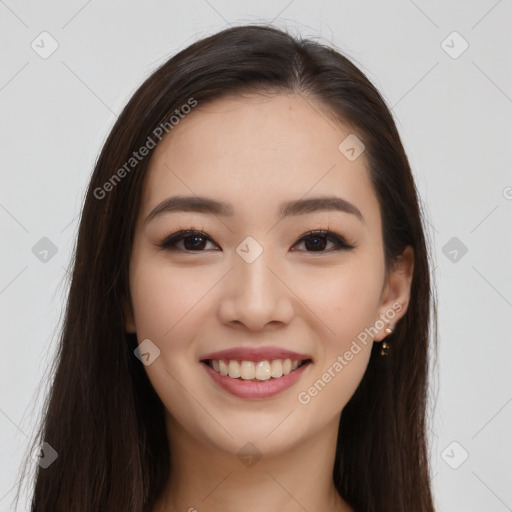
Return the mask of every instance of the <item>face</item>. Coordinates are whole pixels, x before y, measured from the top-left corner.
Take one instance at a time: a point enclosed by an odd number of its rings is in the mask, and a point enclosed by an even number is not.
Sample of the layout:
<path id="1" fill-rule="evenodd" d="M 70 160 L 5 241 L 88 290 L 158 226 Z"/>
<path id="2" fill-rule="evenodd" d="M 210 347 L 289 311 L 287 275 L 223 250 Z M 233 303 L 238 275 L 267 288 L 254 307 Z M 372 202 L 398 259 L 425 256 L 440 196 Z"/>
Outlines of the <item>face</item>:
<path id="1" fill-rule="evenodd" d="M 406 312 L 412 269 L 386 275 L 378 200 L 371 184 L 364 152 L 354 161 L 337 148 L 352 131 L 337 122 L 314 100 L 298 95 L 253 95 L 233 97 L 198 106 L 156 147 L 146 176 L 130 265 L 131 312 L 126 308 L 126 331 L 136 332 L 139 343 L 150 339 L 151 363 L 143 367 L 166 409 L 170 432 L 185 432 L 203 445 L 234 454 L 247 442 L 255 443 L 261 452 L 277 454 L 337 426 L 342 409 L 354 393 L 366 370 L 373 342 L 384 338 L 388 321 L 393 325 Z M 175 196 L 190 197 L 192 202 L 167 201 Z"/>

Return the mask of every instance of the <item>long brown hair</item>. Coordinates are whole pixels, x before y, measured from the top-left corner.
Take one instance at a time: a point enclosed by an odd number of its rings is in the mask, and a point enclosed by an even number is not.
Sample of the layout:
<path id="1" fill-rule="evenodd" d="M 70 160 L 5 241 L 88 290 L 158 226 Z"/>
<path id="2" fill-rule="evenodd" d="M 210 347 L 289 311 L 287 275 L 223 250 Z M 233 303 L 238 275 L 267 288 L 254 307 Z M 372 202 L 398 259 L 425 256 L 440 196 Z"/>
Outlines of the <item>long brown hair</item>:
<path id="1" fill-rule="evenodd" d="M 170 467 L 163 406 L 134 351 L 138 344 L 135 335 L 126 334 L 122 303 L 129 295 L 128 269 L 142 186 L 153 148 L 146 157 L 126 166 L 138 149 L 157 139 L 154 130 L 166 123 L 174 113 L 193 99 L 200 105 L 223 96 L 248 91 L 295 92 L 327 106 L 334 119 L 348 124 L 365 144 L 371 178 L 380 206 L 386 267 L 388 271 L 408 244 L 414 249 L 414 269 L 408 310 L 388 339 L 393 349 L 388 357 L 379 356 L 380 347 L 374 343 L 367 371 L 341 416 L 333 476 L 338 491 L 357 512 L 434 511 L 427 447 L 429 339 L 437 340 L 436 303 L 430 276 L 430 259 L 425 238 L 422 211 L 409 164 L 391 114 L 378 91 L 355 65 L 334 49 L 311 40 L 296 38 L 271 26 L 251 25 L 230 28 L 196 42 L 168 60 L 143 83 L 127 104 L 108 137 L 98 159 L 87 190 L 74 253 L 70 287 L 51 387 L 41 414 L 41 421 L 30 453 L 46 442 L 58 452 L 58 458 L 45 469 L 34 463 L 35 479 L 31 505 L 32 512 L 150 512 L 168 479 Z"/>

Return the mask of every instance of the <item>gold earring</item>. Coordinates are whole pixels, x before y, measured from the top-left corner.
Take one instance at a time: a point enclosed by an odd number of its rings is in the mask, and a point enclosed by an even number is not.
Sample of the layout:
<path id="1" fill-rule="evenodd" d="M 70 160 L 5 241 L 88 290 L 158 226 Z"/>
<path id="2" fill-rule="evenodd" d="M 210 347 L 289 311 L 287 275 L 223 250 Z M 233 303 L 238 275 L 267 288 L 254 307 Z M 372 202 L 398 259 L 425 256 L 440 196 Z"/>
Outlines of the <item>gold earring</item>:
<path id="1" fill-rule="evenodd" d="M 381 356 L 385 356 L 389 355 L 390 348 L 390 344 L 388 342 L 384 341 L 382 343 L 380 354 Z M 388 335 L 392 333 L 393 331 L 390 327 L 386 327 L 385 331 Z"/>

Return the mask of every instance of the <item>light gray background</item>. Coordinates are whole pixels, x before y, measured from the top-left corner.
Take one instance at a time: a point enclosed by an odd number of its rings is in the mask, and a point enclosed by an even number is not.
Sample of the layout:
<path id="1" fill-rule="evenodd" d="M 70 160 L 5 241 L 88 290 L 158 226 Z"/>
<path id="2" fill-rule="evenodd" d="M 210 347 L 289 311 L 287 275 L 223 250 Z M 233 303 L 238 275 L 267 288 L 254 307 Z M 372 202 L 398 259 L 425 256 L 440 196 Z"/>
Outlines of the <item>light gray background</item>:
<path id="1" fill-rule="evenodd" d="M 203 0 L 181 1 L 56 1 L 48 2 L 0 0 L 1 48 L 0 84 L 1 154 L 0 225 L 3 239 L 0 264 L 0 303 L 2 334 L 0 405 L 0 512 L 10 511 L 18 470 L 47 386 L 44 377 L 53 358 L 67 285 L 65 280 L 84 192 L 98 152 L 118 113 L 143 79 L 160 63 L 195 40 L 233 24 L 268 20 L 293 32 L 333 43 L 362 68 L 385 96 L 395 115 L 427 212 L 438 287 L 440 339 L 439 364 L 432 393 L 435 410 L 431 433 L 435 498 L 440 512 L 500 512 L 512 509 L 512 385 L 511 369 L 512 269 L 512 175 L 511 171 L 512 81 L 512 1 L 310 1 L 301 0 L 247 1 Z M 58 252 L 44 263 L 31 250 L 42 237 L 50 238 Z M 50 49 L 50 40 L 38 35 L 45 30 L 59 43 L 57 51 L 44 60 L 30 44 Z M 470 45 L 464 53 L 453 59 L 464 47 L 464 39 Z M 445 245 L 455 236 L 457 246 Z"/>

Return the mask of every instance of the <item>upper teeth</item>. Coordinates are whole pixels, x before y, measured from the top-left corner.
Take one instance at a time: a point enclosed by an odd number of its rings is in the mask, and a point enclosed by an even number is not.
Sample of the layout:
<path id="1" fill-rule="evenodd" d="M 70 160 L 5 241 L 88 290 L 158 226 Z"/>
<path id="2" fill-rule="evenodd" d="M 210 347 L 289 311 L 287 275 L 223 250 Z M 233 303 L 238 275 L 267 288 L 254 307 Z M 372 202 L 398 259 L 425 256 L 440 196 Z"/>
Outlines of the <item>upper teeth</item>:
<path id="1" fill-rule="evenodd" d="M 292 371 L 298 368 L 301 361 L 297 360 L 293 361 L 290 359 L 281 360 L 278 359 L 270 361 L 266 360 L 256 362 L 243 360 L 242 361 L 234 360 L 212 360 L 211 364 L 214 370 L 224 376 L 228 376 L 232 378 L 241 378 L 245 380 L 250 380 L 254 379 L 261 380 L 269 380 L 271 377 L 278 378 L 288 374 Z"/>

